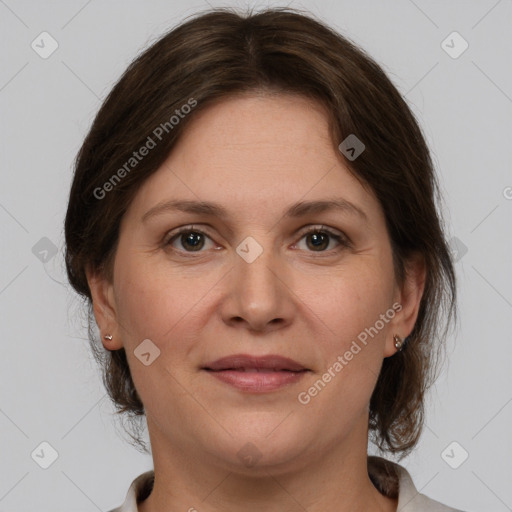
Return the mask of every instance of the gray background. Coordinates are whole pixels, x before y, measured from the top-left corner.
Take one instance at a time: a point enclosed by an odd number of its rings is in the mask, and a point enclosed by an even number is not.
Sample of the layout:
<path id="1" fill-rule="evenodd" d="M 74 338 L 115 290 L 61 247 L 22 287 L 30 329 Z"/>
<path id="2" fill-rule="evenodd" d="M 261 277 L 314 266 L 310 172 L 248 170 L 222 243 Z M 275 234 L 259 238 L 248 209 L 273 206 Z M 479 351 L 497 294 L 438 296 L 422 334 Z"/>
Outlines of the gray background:
<path id="1" fill-rule="evenodd" d="M 0 511 L 84 511 L 107 510 L 122 503 L 132 478 L 153 466 L 151 459 L 132 448 L 116 422 L 88 347 L 82 309 L 66 281 L 62 262 L 63 222 L 74 157 L 99 105 L 129 62 L 154 39 L 188 15 L 209 5 L 200 1 L 47 1 L 0 0 L 1 64 L 0 68 L 1 170 L 0 207 L 1 244 L 0 307 L 1 314 L 0 401 Z M 458 330 L 449 338 L 449 361 L 429 398 L 427 426 L 416 453 L 403 461 L 422 493 L 466 511 L 512 511 L 511 430 L 512 408 L 510 319 L 512 315 L 511 264 L 512 175 L 511 171 L 512 85 L 512 0 L 443 1 L 409 0 L 383 1 L 336 1 L 289 2 L 292 7 L 308 9 L 362 46 L 383 66 L 419 118 L 439 170 L 446 206 L 447 227 L 457 258 L 461 314 Z M 58 50 L 45 60 L 30 45 L 45 30 L 58 42 Z M 455 30 L 470 44 L 467 50 L 456 58 L 447 54 L 441 43 Z M 47 470 L 40 467 L 51 454 L 39 443 L 47 441 L 60 455 Z M 462 40 L 448 39 L 452 54 L 462 50 Z M 461 465 L 465 449 L 470 455 Z M 237 4 L 211 2 L 216 6 Z"/>

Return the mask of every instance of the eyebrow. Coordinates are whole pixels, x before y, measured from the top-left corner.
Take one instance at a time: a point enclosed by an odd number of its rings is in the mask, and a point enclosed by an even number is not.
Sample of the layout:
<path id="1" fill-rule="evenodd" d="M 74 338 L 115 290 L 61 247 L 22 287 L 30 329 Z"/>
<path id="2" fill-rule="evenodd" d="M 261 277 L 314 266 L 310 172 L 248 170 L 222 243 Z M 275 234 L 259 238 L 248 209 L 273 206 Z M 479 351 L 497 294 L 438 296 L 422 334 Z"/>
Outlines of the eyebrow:
<path id="1" fill-rule="evenodd" d="M 317 214 L 332 211 L 341 211 L 358 217 L 365 222 L 368 223 L 368 217 L 364 210 L 344 198 L 332 198 L 334 199 L 307 201 L 298 202 L 290 206 L 285 212 L 283 217 L 288 218 L 299 218 L 311 214 Z M 221 219 L 225 219 L 229 218 L 229 211 L 219 204 L 206 201 L 176 200 L 170 200 L 158 204 L 147 211 L 141 218 L 142 222 L 146 222 L 150 218 L 167 212 L 178 211 L 195 214 L 217 217 Z"/>

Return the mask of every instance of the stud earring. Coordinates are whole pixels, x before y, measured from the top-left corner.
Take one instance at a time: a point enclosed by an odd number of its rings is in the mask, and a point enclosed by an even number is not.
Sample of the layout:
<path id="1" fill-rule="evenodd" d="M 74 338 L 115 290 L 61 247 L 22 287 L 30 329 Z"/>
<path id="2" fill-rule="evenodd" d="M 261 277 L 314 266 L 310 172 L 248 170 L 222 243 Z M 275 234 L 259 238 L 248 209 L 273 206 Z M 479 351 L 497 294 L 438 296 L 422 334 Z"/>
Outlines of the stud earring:
<path id="1" fill-rule="evenodd" d="M 397 351 L 401 351 L 403 348 L 403 346 L 404 342 L 402 338 L 396 334 L 395 334 L 393 338 L 394 340 L 394 344 Z"/>
<path id="2" fill-rule="evenodd" d="M 113 338 L 113 336 L 111 335 L 106 335 L 105 334 L 104 339 L 111 341 Z"/>

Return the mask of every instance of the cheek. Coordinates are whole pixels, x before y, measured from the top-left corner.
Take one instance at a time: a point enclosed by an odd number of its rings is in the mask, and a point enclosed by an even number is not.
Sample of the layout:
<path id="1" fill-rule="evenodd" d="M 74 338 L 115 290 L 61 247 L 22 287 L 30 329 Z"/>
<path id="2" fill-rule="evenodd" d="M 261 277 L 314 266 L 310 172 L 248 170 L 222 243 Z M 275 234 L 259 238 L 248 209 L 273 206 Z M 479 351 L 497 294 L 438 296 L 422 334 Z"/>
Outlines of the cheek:
<path id="1" fill-rule="evenodd" d="M 389 321 L 394 315 L 392 304 L 393 283 L 392 274 L 388 273 L 376 263 L 350 272 L 348 268 L 335 278 L 325 283 L 325 293 L 310 294 L 310 299 L 307 303 L 313 312 L 317 323 L 313 330 L 327 332 L 315 349 L 321 353 L 322 367 L 312 388 L 305 390 L 320 415 L 322 403 L 344 416 L 349 410 L 353 411 L 352 417 L 357 417 L 356 411 L 362 411 L 366 406 L 376 383 L 383 359 L 384 344 L 389 328 Z"/>
<path id="2" fill-rule="evenodd" d="M 369 265 L 352 268 L 348 266 L 335 275 L 327 276 L 323 283 L 323 287 L 319 288 L 319 280 L 308 281 L 308 286 L 302 291 L 307 303 L 317 316 L 327 327 L 333 339 L 332 346 L 341 349 L 378 322 L 378 331 L 385 331 L 387 324 L 382 325 L 381 316 L 392 307 L 393 287 L 392 273 L 381 267 L 375 261 L 375 265 Z"/>
<path id="3" fill-rule="evenodd" d="M 194 321 L 197 316 L 195 308 L 201 305 L 201 299 L 210 287 L 205 281 L 197 282 L 174 273 L 170 275 L 169 270 L 151 263 L 147 259 L 120 257 L 117 263 L 115 281 L 117 313 L 131 374 L 136 388 L 147 410 L 154 411 L 179 408 L 183 410 L 190 399 L 186 390 L 180 383 L 184 381 L 182 372 L 189 370 L 184 363 L 189 360 L 188 355 L 193 346 L 192 333 L 186 328 L 192 325 L 197 328 Z M 143 352 L 149 352 L 149 365 L 144 364 Z M 142 341 L 150 339 L 151 344 L 142 345 Z M 169 406 L 162 407 L 164 400 Z"/>
<path id="4" fill-rule="evenodd" d="M 190 322 L 206 293 L 213 285 L 214 281 L 205 276 L 200 280 L 189 278 L 183 273 L 170 272 L 169 268 L 152 262 L 151 259 L 141 257 L 130 260 L 121 258 L 119 262 L 116 287 L 116 303 L 118 307 L 118 319 L 127 337 L 127 342 L 131 344 L 139 342 L 146 338 L 152 339 L 156 345 L 164 345 L 164 341 L 177 332 L 184 328 L 184 324 Z"/>

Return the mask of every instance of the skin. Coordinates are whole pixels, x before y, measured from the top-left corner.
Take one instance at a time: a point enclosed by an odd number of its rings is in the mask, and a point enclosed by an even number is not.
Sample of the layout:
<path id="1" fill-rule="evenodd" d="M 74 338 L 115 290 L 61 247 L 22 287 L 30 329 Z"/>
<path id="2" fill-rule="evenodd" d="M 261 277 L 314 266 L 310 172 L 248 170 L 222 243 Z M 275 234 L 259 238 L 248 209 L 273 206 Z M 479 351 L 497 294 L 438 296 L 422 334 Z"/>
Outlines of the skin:
<path id="1" fill-rule="evenodd" d="M 134 382 L 145 407 L 155 469 L 155 486 L 149 498 L 139 505 L 140 512 L 213 511 L 262 511 L 396 511 L 398 501 L 381 496 L 367 475 L 368 405 L 383 359 L 395 355 L 393 335 L 407 336 L 414 328 L 426 273 L 420 257 L 410 261 L 408 279 L 400 287 L 394 277 L 391 248 L 383 213 L 376 197 L 353 177 L 329 137 L 326 113 L 314 101 L 292 95 L 249 94 L 230 97 L 198 113 L 163 166 L 144 182 L 122 220 L 112 282 L 91 270 L 88 274 L 96 318 L 102 334 L 113 334 L 113 340 L 102 340 L 107 350 L 125 348 Z M 246 393 L 222 382 L 200 368 L 212 361 L 235 353 L 284 355 L 310 369 L 299 382 L 268 393 Z M 375 323 L 396 301 L 403 307 L 306 406 L 298 402 L 297 395 L 312 386 L 364 330 Z M 331 199 L 335 197 L 347 200 L 365 212 L 366 220 L 346 210 L 333 210 L 290 219 L 283 212 L 295 202 Z M 168 210 L 140 220 L 151 208 L 172 199 L 216 202 L 228 211 L 227 218 Z M 248 264 L 235 250 L 250 235 L 264 249 L 261 255 Z M 152 364 L 144 366 L 133 352 L 147 338 L 161 351 Z M 195 252 L 185 236 L 171 239 L 177 228 L 191 225 L 207 234 L 199 239 L 201 251 Z M 318 248 L 304 231 L 323 226 L 349 240 L 346 245 L 327 235 Z M 236 454 L 250 441 L 261 458 L 251 468 Z"/>

